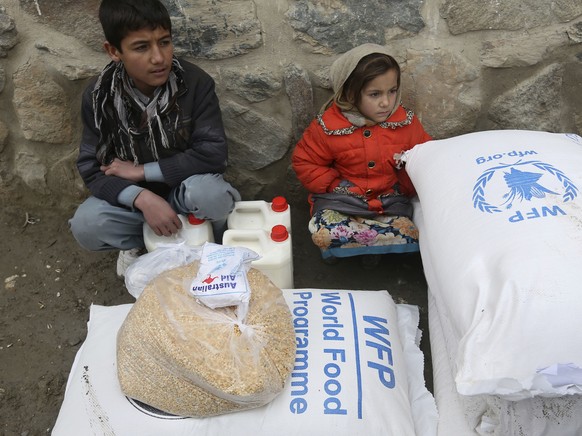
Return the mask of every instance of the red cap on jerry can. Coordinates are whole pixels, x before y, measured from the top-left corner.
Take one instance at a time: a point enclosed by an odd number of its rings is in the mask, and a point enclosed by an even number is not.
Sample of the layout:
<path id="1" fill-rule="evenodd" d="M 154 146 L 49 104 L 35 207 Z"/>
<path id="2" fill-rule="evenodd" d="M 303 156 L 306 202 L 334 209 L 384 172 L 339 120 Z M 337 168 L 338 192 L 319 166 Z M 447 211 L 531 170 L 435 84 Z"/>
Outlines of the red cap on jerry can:
<path id="1" fill-rule="evenodd" d="M 274 212 L 282 212 L 288 209 L 288 204 L 286 198 L 282 196 L 278 196 L 274 197 L 272 202 L 271 207 Z"/>
<path id="2" fill-rule="evenodd" d="M 204 223 L 205 221 L 204 219 L 200 219 L 195 216 L 194 214 L 190 213 L 188 215 L 188 222 L 193 225 L 199 225 Z"/>
<path id="3" fill-rule="evenodd" d="M 285 226 L 283 225 L 276 225 L 272 227 L 271 234 L 271 239 L 276 242 L 282 242 L 288 239 L 289 234 Z"/>

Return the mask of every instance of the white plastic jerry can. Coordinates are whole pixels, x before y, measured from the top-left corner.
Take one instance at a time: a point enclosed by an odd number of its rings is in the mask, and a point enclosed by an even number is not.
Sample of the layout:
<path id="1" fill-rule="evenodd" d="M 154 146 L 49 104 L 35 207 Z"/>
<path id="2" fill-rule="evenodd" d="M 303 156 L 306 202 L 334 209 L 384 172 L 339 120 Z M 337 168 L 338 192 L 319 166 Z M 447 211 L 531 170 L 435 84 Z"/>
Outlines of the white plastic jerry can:
<path id="1" fill-rule="evenodd" d="M 275 285 L 281 289 L 294 289 L 293 272 L 293 266 L 292 245 L 291 236 L 284 225 L 279 224 L 272 227 L 270 231 L 262 229 L 230 229 L 226 230 L 223 236 L 223 245 L 228 246 L 239 246 L 251 249 L 261 256 L 261 258 L 252 262 L 251 266 L 257 269 L 267 276 Z"/>
<path id="2" fill-rule="evenodd" d="M 285 226 L 288 232 L 291 233 L 291 226 L 290 207 L 285 197 L 281 196 L 276 196 L 270 203 L 262 200 L 248 201 L 241 201 L 235 202 L 234 210 L 228 215 L 227 223 L 228 229 L 237 229 L 242 230 L 249 229 L 261 229 L 269 231 L 276 225 L 280 224 Z"/>
<path id="3" fill-rule="evenodd" d="M 185 241 L 186 244 L 192 246 L 200 246 L 207 242 L 214 242 L 213 230 L 210 222 L 203 219 L 196 218 L 192 213 L 186 216 L 179 214 L 178 216 L 182 223 L 182 228 L 175 234 L 171 236 L 157 236 L 148 224 L 144 222 L 143 233 L 145 246 L 148 252 L 152 251 L 162 244 L 173 244 Z"/>

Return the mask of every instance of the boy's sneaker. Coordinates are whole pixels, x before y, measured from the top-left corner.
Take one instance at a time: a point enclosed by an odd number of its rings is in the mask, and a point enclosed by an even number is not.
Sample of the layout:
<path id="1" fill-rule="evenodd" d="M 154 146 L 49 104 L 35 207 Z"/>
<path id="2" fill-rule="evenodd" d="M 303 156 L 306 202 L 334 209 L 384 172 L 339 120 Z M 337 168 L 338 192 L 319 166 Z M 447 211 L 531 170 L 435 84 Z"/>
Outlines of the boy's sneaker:
<path id="1" fill-rule="evenodd" d="M 128 267 L 132 264 L 140 257 L 142 250 L 141 248 L 136 248 L 132 249 L 126 250 L 121 250 L 118 257 L 117 262 L 117 275 L 120 277 L 124 277 L 126 271 Z"/>

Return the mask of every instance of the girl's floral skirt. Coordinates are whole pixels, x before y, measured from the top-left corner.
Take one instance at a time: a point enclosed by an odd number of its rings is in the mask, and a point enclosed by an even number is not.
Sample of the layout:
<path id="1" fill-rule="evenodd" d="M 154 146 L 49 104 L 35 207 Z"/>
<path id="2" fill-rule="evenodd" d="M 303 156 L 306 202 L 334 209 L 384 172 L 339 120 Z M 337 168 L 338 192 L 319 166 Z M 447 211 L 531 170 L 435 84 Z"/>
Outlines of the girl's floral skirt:
<path id="1" fill-rule="evenodd" d="M 333 210 L 325 209 L 317 212 L 311 219 L 308 226 L 313 242 L 321 249 L 323 257 L 345 257 L 369 254 L 400 253 L 415 252 L 419 251 L 418 238 L 418 230 L 410 218 L 399 216 L 391 216 L 379 215 L 373 218 L 365 218 L 343 214 Z"/>

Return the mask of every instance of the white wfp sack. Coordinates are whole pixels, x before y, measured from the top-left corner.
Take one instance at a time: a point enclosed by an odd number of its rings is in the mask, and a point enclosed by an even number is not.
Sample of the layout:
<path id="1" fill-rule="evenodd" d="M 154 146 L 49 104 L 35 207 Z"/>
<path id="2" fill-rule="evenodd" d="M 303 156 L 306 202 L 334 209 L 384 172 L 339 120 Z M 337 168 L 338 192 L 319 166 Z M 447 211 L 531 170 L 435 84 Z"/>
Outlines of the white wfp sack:
<path id="1" fill-rule="evenodd" d="M 582 395 L 569 395 L 549 398 L 539 396 L 518 401 L 506 400 L 494 395 L 478 395 L 466 396 L 458 394 L 452 377 L 451 360 L 447 347 L 447 340 L 451 335 L 448 320 L 440 316 L 434 304 L 434 295 L 428 290 L 428 305 L 431 352 L 433 366 L 434 394 L 439 412 L 438 435 L 471 436 L 574 436 L 582 434 Z"/>
<path id="2" fill-rule="evenodd" d="M 579 191 L 582 186 L 582 140 L 579 136 L 528 131 L 486 131 L 418 145 L 404 154 L 406 169 L 417 189 L 424 221 L 419 225 L 421 253 L 428 283 L 441 316 L 448 319 L 455 334 L 450 350 L 453 354 L 455 382 L 458 392 L 465 395 L 496 394 L 515 400 L 538 395 L 553 396 L 580 393 L 582 389 L 582 338 L 576 332 L 581 328 L 582 298 L 582 202 Z"/>
<path id="3" fill-rule="evenodd" d="M 260 408 L 202 419 L 186 418 L 167 414 L 125 397 L 122 393 L 116 375 L 116 335 L 132 305 L 108 307 L 92 306 L 87 338 L 77 354 L 71 370 L 63 403 L 52 436 L 105 435 L 127 436 L 198 435 L 277 436 L 366 435 L 401 436 L 410 435 L 435 436 L 437 417 L 434 399 L 424 386 L 423 357 L 418 345 L 419 335 L 418 327 L 419 315 L 417 306 L 396 305 L 386 291 L 329 291 L 310 289 L 282 290 L 293 315 L 298 347 L 295 368 L 282 393 L 267 405 Z"/>

